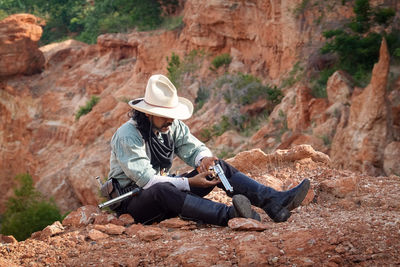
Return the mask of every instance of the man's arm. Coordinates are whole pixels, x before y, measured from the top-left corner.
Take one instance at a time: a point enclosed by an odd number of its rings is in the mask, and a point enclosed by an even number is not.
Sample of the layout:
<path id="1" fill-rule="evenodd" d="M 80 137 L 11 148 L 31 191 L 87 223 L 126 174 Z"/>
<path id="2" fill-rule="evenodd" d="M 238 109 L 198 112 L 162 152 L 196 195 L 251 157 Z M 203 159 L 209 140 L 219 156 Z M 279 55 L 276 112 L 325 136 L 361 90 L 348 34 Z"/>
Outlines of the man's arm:
<path id="1" fill-rule="evenodd" d="M 178 157 L 182 159 L 187 165 L 194 167 L 198 167 L 203 158 L 212 157 L 212 152 L 206 147 L 204 143 L 203 143 L 190 133 L 188 126 L 181 121 L 175 119 L 174 124 L 174 129 L 173 136 L 175 143 L 175 151 Z"/>
<path id="2" fill-rule="evenodd" d="M 188 178 L 184 177 L 172 177 L 168 176 L 154 175 L 143 188 L 143 189 L 147 189 L 154 185 L 158 183 L 164 182 L 168 182 L 172 183 L 175 187 L 182 191 L 190 191 L 190 188 Z"/>
<path id="3" fill-rule="evenodd" d="M 153 169 L 149 159 L 146 153 L 145 146 L 144 142 L 139 134 L 131 129 L 128 129 L 128 131 L 120 133 L 116 135 L 112 138 L 111 144 L 112 148 L 112 152 L 116 161 L 114 165 L 120 167 L 124 174 L 130 179 L 138 186 L 141 187 L 145 186 L 148 182 L 157 172 Z"/>

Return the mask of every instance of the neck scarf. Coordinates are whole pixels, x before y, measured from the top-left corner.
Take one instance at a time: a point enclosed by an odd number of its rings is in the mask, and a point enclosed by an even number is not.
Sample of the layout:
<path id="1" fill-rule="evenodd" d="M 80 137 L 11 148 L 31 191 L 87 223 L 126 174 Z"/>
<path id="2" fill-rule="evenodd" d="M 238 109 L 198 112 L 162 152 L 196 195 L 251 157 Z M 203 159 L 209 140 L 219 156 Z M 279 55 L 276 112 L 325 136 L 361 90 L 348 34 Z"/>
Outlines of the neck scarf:
<path id="1" fill-rule="evenodd" d="M 161 133 L 162 138 L 163 142 L 160 140 L 153 130 L 152 122 L 150 120 L 149 127 L 137 127 L 144 139 L 146 143 L 146 151 L 152 165 L 154 169 L 169 170 L 172 165 L 174 154 L 174 142 L 171 136 L 170 132 L 165 134 Z"/>

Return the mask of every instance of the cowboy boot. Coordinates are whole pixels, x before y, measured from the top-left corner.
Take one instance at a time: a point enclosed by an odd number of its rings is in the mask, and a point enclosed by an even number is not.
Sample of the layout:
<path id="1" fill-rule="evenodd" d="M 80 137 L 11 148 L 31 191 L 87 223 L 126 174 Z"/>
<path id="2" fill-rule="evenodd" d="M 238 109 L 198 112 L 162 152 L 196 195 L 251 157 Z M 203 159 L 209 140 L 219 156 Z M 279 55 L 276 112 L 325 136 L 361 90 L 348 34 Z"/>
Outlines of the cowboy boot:
<path id="1" fill-rule="evenodd" d="M 226 226 L 229 220 L 233 218 L 239 217 L 250 218 L 260 221 L 260 217 L 259 214 L 252 210 L 250 202 L 245 196 L 241 195 L 237 195 L 233 201 L 233 206 L 228 206 L 224 204 L 216 202 L 193 195 L 188 194 L 185 199 L 180 216 L 184 218 L 197 221 L 201 221 L 208 224 L 220 225 L 221 226 Z"/>
<path id="2" fill-rule="evenodd" d="M 274 222 L 285 222 L 291 215 L 290 211 L 298 207 L 302 202 L 306 196 L 310 186 L 310 181 L 307 179 L 304 180 L 296 187 L 286 191 L 278 191 L 272 188 L 259 183 L 240 172 L 236 172 L 228 178 L 234 190 L 234 194 L 243 194 L 249 199 L 252 204 L 263 209 Z"/>

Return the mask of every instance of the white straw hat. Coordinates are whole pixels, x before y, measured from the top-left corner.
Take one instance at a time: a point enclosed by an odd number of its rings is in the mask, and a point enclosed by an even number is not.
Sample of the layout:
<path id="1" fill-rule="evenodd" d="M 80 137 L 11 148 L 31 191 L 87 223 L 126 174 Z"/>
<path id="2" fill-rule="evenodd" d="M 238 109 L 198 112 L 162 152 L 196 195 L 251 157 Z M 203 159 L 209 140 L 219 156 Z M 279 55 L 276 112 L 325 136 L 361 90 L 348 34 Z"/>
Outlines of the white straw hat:
<path id="1" fill-rule="evenodd" d="M 157 74 L 150 77 L 147 84 L 144 98 L 140 98 L 129 101 L 129 105 L 133 108 L 144 113 L 162 117 L 184 120 L 191 117 L 193 112 L 193 105 L 190 100 L 182 97 L 178 97 L 176 88 L 168 78 L 163 75 Z"/>

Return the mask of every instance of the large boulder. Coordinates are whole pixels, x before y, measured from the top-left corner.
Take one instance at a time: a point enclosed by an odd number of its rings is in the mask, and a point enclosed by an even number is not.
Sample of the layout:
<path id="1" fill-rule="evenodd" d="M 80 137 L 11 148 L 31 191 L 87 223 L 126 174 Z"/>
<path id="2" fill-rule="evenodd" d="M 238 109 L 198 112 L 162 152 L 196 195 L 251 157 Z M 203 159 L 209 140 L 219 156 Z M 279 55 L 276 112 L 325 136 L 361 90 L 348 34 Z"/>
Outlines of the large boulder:
<path id="1" fill-rule="evenodd" d="M 29 14 L 16 14 L 8 17 L 1 21 L 0 22 L 0 77 L 9 76 L 19 74 L 25 74 L 30 75 L 41 71 L 44 65 L 45 61 L 43 54 L 39 49 L 37 44 L 42 34 L 41 22 L 39 18 Z"/>

